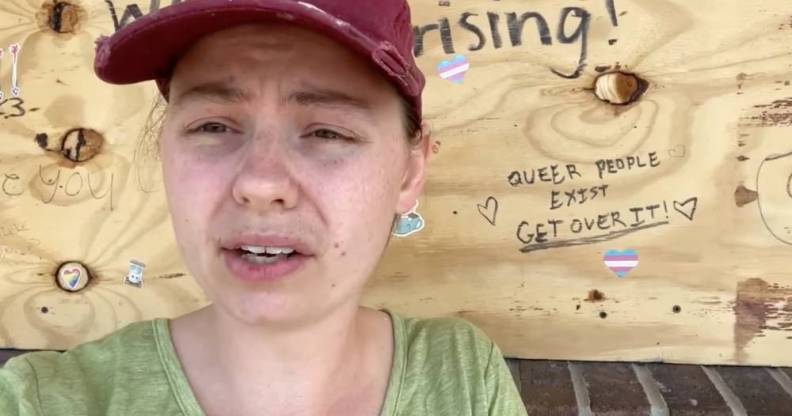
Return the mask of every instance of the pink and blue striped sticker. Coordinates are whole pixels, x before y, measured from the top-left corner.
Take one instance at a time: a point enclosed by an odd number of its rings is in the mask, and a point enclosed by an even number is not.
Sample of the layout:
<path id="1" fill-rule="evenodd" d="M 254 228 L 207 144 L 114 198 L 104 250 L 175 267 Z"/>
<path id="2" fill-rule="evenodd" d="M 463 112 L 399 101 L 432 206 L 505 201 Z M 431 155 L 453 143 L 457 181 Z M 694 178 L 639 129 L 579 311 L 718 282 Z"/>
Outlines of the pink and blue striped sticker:
<path id="1" fill-rule="evenodd" d="M 630 249 L 626 250 L 608 250 L 605 254 L 603 258 L 605 264 L 618 278 L 623 278 L 631 271 L 638 266 L 639 260 L 637 251 Z"/>
<path id="2" fill-rule="evenodd" d="M 456 55 L 453 59 L 440 62 L 437 66 L 438 73 L 442 79 L 447 80 L 455 84 L 460 84 L 464 81 L 465 75 L 470 68 L 470 64 L 467 58 L 462 55 Z"/>

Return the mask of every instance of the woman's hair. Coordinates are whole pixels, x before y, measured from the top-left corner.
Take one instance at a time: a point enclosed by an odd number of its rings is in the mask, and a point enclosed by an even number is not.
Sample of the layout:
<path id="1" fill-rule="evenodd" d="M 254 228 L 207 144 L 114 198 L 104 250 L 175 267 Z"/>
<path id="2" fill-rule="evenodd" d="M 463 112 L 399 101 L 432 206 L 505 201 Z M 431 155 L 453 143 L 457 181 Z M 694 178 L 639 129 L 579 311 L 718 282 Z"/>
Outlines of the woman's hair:
<path id="1" fill-rule="evenodd" d="M 400 99 L 402 104 L 403 122 L 405 130 L 405 134 L 409 144 L 412 145 L 418 145 L 421 140 L 421 125 L 417 115 L 406 99 L 400 95 Z"/>

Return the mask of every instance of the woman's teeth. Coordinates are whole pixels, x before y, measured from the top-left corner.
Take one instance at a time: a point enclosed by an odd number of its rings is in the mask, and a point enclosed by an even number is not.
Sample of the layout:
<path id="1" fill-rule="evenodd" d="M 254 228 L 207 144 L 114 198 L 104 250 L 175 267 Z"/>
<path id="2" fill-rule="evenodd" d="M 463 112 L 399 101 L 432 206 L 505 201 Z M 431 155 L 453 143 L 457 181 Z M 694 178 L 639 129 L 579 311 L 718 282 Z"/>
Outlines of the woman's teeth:
<path id="1" fill-rule="evenodd" d="M 294 250 L 290 248 L 278 247 L 245 246 L 244 246 L 240 247 L 242 258 L 249 262 L 256 264 L 272 264 L 285 259 L 294 254 Z"/>
<path id="2" fill-rule="evenodd" d="M 285 259 L 290 256 L 284 254 L 272 255 L 260 255 L 248 253 L 242 254 L 242 258 L 249 262 L 256 264 L 272 264 Z"/>
<path id="3" fill-rule="evenodd" d="M 242 246 L 241 250 L 249 252 L 253 254 L 264 254 L 273 255 L 284 254 L 288 255 L 293 253 L 295 251 L 291 248 L 279 247 L 273 247 L 251 246 Z"/>

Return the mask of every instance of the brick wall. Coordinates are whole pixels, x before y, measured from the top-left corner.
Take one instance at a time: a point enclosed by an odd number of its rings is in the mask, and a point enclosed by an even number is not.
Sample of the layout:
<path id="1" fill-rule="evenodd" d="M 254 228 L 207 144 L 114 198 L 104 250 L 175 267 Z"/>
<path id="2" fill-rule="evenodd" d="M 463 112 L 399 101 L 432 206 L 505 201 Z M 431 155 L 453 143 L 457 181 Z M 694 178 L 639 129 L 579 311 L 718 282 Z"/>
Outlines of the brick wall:
<path id="1" fill-rule="evenodd" d="M 647 415 L 702 416 L 731 415 L 792 416 L 792 369 L 763 368 L 657 364 L 605 363 L 588 363 L 518 360 L 509 360 L 509 364 L 530 415 L 597 415 L 608 416 Z"/>

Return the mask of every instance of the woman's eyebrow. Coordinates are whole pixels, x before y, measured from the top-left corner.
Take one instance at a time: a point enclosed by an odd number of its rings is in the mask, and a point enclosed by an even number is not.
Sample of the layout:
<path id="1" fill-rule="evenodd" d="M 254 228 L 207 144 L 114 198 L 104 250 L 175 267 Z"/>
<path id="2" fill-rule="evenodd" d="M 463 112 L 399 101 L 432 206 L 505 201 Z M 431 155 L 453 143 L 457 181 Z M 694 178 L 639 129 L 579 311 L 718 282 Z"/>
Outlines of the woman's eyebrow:
<path id="1" fill-rule="evenodd" d="M 189 100 L 197 100 L 204 99 L 212 101 L 218 101 L 228 103 L 240 103 L 250 101 L 251 97 L 248 93 L 226 82 L 220 81 L 213 81 L 195 85 L 173 98 L 172 105 L 178 106 Z"/>
<path id="2" fill-rule="evenodd" d="M 287 102 L 292 102 L 302 106 L 315 106 L 346 107 L 367 112 L 372 108 L 371 104 L 364 99 L 358 98 L 341 91 L 312 87 L 292 92 L 287 99 Z M 211 81 L 192 86 L 172 99 L 172 105 L 179 106 L 188 101 L 202 99 L 236 104 L 251 101 L 253 97 L 247 92 L 238 88 L 227 82 L 221 81 Z"/>
<path id="3" fill-rule="evenodd" d="M 290 94 L 288 101 L 296 103 L 303 106 L 337 106 L 350 107 L 358 110 L 369 111 L 371 108 L 371 104 L 363 99 L 355 97 L 346 93 L 340 91 L 334 90 L 315 88 L 296 91 Z"/>

